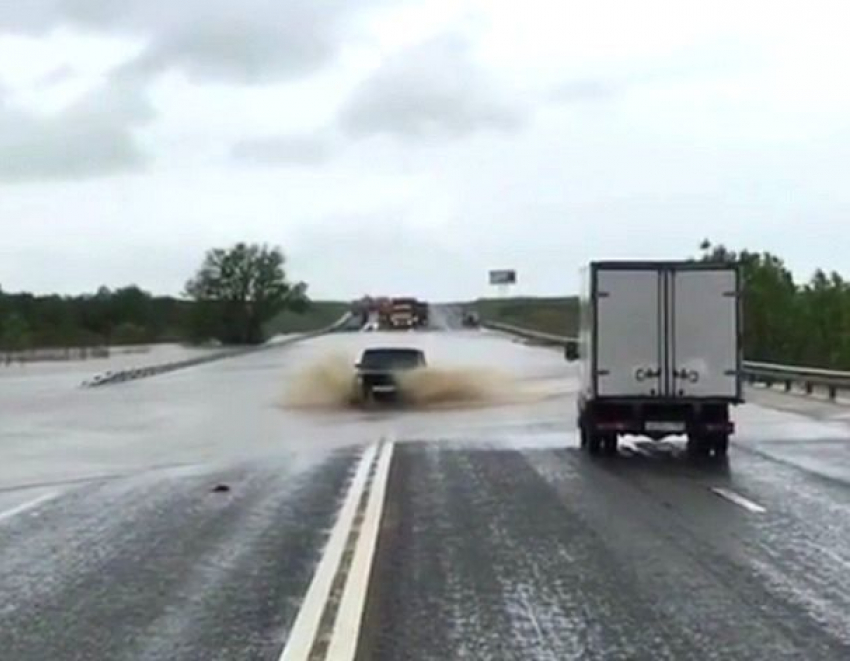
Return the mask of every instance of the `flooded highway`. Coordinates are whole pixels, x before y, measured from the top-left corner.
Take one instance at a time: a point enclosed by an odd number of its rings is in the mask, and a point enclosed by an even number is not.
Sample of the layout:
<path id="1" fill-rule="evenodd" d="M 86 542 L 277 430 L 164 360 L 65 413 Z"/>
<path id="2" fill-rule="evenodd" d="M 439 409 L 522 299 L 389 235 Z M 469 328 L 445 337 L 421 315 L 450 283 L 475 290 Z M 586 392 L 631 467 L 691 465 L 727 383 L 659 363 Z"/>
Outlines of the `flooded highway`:
<path id="1" fill-rule="evenodd" d="M 577 378 L 558 350 L 534 347 L 488 331 L 340 333 L 137 381 L 88 391 L 66 369 L 0 380 L 0 590 L 0 646 L 4 659 L 329 659 L 353 637 L 358 659 L 698 659 L 849 658 L 850 643 L 850 408 L 756 389 L 735 413 L 738 430 L 727 463 L 692 463 L 679 440 L 657 443 L 627 438 L 616 458 L 593 460 L 578 450 L 575 426 Z M 344 396 L 361 350 L 377 344 L 423 348 L 433 371 L 416 406 L 398 409 L 352 407 Z M 321 598 L 323 569 L 335 548 L 335 534 L 352 545 L 353 560 L 345 586 L 338 616 L 328 626 L 328 648 L 319 645 L 320 617 L 309 628 L 311 607 L 324 616 L 331 588 Z M 348 511 L 360 527 L 340 527 Z M 335 582 L 348 575 L 330 567 Z"/>

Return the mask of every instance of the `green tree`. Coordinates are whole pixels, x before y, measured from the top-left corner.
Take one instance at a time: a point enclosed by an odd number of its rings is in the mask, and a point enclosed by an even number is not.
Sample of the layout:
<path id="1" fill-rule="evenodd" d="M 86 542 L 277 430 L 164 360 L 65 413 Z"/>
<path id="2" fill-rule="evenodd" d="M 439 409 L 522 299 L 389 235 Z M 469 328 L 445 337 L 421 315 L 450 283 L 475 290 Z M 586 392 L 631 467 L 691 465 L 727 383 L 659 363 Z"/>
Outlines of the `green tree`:
<path id="1" fill-rule="evenodd" d="M 264 342 L 263 325 L 286 307 L 296 308 L 304 304 L 306 287 L 302 282 L 292 286 L 287 280 L 284 267 L 285 259 L 281 249 L 262 245 L 239 243 L 228 249 L 215 249 L 208 251 L 198 272 L 186 285 L 186 293 L 200 305 L 193 322 L 202 326 L 193 330 L 196 337 L 206 334 L 226 343 L 250 344 Z"/>
<path id="2" fill-rule="evenodd" d="M 850 295 L 847 283 L 836 273 L 827 274 L 819 269 L 799 292 L 800 308 L 805 320 L 805 340 L 801 354 L 801 360 L 814 365 L 826 365 L 841 368 L 850 366 L 850 343 L 847 338 L 850 328 Z"/>
<path id="3" fill-rule="evenodd" d="M 3 349 L 15 351 L 30 348 L 31 344 L 31 330 L 25 318 L 17 312 L 13 312 L 4 316 L 2 326 L 0 329 L 0 343 Z"/>
<path id="4" fill-rule="evenodd" d="M 188 322 L 193 306 L 192 302 L 169 297 L 153 297 L 147 292 L 133 285 L 113 290 L 101 287 L 96 294 L 71 297 L 62 297 L 57 295 L 37 296 L 27 293 L 8 294 L 0 291 L 0 342 L 4 341 L 3 328 L 11 315 L 16 317 L 11 323 L 12 331 L 22 323 L 26 328 L 26 343 L 33 348 L 46 347 L 94 346 L 109 343 L 144 343 L 164 341 L 181 341 L 188 337 Z M 10 331 L 5 340 L 11 342 L 19 333 Z"/>
<path id="5" fill-rule="evenodd" d="M 111 335 L 113 343 L 121 345 L 144 344 L 148 342 L 148 333 L 144 327 L 128 321 L 123 321 L 114 327 Z"/>

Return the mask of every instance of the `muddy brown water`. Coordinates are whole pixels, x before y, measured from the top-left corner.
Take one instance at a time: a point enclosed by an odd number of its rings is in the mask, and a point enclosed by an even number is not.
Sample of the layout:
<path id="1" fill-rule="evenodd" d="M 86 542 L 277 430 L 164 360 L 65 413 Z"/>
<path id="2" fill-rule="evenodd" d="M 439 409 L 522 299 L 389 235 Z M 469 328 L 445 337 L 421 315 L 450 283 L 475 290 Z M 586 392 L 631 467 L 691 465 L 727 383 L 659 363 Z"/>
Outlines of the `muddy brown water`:
<path id="1" fill-rule="evenodd" d="M 420 409 L 439 409 L 490 406 L 527 402 L 541 395 L 507 372 L 488 368 L 469 366 L 434 366 L 408 372 L 399 375 L 399 385 L 405 404 Z M 285 408 L 300 409 L 341 409 L 360 406 L 362 402 L 355 378 L 356 374 L 351 357 L 341 353 L 325 355 L 296 374 L 288 386 L 282 403 Z"/>

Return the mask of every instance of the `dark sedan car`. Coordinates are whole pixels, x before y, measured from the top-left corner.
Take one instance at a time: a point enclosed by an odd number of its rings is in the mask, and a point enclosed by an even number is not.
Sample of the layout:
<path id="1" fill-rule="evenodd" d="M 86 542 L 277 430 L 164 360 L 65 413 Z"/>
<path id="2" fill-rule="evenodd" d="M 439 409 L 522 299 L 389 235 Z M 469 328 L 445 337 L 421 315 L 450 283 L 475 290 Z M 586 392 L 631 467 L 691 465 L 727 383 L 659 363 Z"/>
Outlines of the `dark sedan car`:
<path id="1" fill-rule="evenodd" d="M 401 399 L 397 377 L 399 373 L 421 368 L 426 366 L 425 354 L 420 349 L 400 347 L 387 347 L 385 348 L 371 348 L 364 351 L 360 360 L 356 365 L 357 373 L 357 385 L 363 401 L 367 403 L 375 401 L 397 401 Z"/>

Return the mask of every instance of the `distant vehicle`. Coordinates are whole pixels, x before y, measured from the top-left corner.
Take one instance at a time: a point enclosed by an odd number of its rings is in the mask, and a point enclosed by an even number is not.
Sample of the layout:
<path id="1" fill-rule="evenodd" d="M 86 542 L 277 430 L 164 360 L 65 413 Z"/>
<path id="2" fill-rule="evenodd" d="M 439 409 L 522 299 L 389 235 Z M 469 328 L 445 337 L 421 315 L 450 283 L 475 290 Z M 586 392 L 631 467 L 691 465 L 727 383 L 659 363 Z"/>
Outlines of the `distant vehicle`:
<path id="1" fill-rule="evenodd" d="M 689 262 L 594 262 L 588 267 L 582 303 L 579 343 L 566 346 L 567 360 L 580 360 L 581 386 L 578 404 L 578 422 L 582 446 L 592 454 L 615 454 L 619 435 L 627 434 L 644 435 L 656 440 L 672 435 L 688 435 L 688 450 L 698 455 L 726 456 L 734 425 L 729 418 L 730 405 L 742 402 L 740 334 L 740 273 L 735 265 Z"/>
<path id="2" fill-rule="evenodd" d="M 372 332 L 376 331 L 380 329 L 379 317 L 377 312 L 371 312 L 367 314 L 362 327 L 362 330 L 368 332 Z"/>
<path id="3" fill-rule="evenodd" d="M 390 330 L 407 330 L 423 326 L 428 323 L 428 304 L 411 297 L 399 297 L 383 300 L 379 309 L 379 316 L 381 327 Z"/>
<path id="4" fill-rule="evenodd" d="M 416 327 L 426 327 L 430 324 L 429 313 L 429 303 L 422 301 L 416 301 L 415 305 L 416 319 Z"/>
<path id="5" fill-rule="evenodd" d="M 471 328 L 475 328 L 480 325 L 480 321 L 479 316 L 477 312 L 472 310 L 468 310 L 463 313 L 463 323 L 464 327 Z"/>
<path id="6" fill-rule="evenodd" d="M 394 329 L 407 329 L 414 328 L 417 324 L 416 303 L 416 299 L 410 298 L 395 298 L 391 300 L 389 312 L 389 326 Z"/>
<path id="7" fill-rule="evenodd" d="M 111 371 L 106 372 L 101 374 L 96 375 L 89 380 L 84 381 L 82 384 L 85 387 L 96 387 L 102 385 L 109 382 L 113 375 Z"/>
<path id="8" fill-rule="evenodd" d="M 364 403 L 383 401 L 400 401 L 400 391 L 397 377 L 401 373 L 427 366 L 424 351 L 415 348 L 393 347 L 366 349 L 356 365 L 356 385 Z"/>

